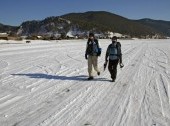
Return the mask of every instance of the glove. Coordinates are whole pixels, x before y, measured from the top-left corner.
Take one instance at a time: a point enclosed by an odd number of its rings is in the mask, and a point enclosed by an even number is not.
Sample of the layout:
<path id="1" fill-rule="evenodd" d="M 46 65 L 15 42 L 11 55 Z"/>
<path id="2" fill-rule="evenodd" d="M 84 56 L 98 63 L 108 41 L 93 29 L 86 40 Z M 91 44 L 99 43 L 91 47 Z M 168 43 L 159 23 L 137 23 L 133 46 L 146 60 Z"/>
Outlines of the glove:
<path id="1" fill-rule="evenodd" d="M 122 63 L 120 63 L 120 68 L 123 68 L 124 66 L 124 64 Z"/>
<path id="2" fill-rule="evenodd" d="M 102 53 L 97 53 L 97 56 L 100 56 L 101 54 Z"/>
<path id="3" fill-rule="evenodd" d="M 85 59 L 88 59 L 88 57 L 86 53 L 85 55 Z"/>

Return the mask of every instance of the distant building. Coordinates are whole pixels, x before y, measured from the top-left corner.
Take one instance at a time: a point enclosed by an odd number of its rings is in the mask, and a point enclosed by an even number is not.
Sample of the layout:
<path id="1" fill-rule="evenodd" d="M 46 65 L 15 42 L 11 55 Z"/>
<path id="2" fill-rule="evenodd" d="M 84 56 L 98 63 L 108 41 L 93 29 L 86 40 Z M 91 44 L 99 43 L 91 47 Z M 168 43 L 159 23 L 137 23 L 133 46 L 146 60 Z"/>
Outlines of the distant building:
<path id="1" fill-rule="evenodd" d="M 113 36 L 117 36 L 118 38 L 122 38 L 123 35 L 119 33 L 107 32 L 106 34 L 108 38 L 112 38 Z"/>
<path id="2" fill-rule="evenodd" d="M 66 35 L 67 38 L 75 38 L 75 37 L 70 30 Z"/>
<path id="3" fill-rule="evenodd" d="M 161 35 L 157 34 L 156 33 L 153 37 L 152 35 L 152 39 L 158 39 L 162 38 Z"/>
<path id="4" fill-rule="evenodd" d="M 95 37 L 99 39 L 102 39 L 107 38 L 103 35 L 105 34 L 97 34 L 96 32 Z"/>
<path id="5" fill-rule="evenodd" d="M 8 34 L 6 33 L 0 33 L 0 40 L 8 40 Z"/>
<path id="6" fill-rule="evenodd" d="M 107 32 L 106 34 L 108 38 L 112 38 L 113 36 L 113 32 Z"/>
<path id="7" fill-rule="evenodd" d="M 21 36 L 22 39 L 25 39 L 29 36 Z"/>
<path id="8" fill-rule="evenodd" d="M 42 39 L 43 37 L 39 35 L 38 34 L 37 39 Z"/>

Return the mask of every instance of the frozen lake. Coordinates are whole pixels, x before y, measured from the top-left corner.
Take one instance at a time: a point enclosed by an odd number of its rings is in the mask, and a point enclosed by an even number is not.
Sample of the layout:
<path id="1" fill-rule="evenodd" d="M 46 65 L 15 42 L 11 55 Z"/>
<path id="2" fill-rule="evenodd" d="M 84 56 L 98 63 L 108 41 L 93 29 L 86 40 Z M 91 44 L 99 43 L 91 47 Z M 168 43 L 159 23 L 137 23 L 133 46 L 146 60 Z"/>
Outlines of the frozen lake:
<path id="1" fill-rule="evenodd" d="M 111 42 L 110 40 L 99 40 L 102 47 L 102 54 L 99 60 L 99 65 L 101 72 L 100 76 L 95 75 L 95 79 L 91 81 L 86 80 L 88 76 L 87 67 L 87 62 L 84 57 L 86 44 L 86 40 L 80 40 L 46 41 L 32 41 L 28 45 L 24 42 L 4 41 L 0 39 L 0 126 L 88 126 L 170 126 L 170 40 L 120 40 L 122 45 L 123 61 L 125 67 L 121 70 L 118 66 L 118 74 L 116 82 L 110 82 L 110 75 L 108 71 L 109 70 L 103 71 L 104 58 L 107 47 Z"/>

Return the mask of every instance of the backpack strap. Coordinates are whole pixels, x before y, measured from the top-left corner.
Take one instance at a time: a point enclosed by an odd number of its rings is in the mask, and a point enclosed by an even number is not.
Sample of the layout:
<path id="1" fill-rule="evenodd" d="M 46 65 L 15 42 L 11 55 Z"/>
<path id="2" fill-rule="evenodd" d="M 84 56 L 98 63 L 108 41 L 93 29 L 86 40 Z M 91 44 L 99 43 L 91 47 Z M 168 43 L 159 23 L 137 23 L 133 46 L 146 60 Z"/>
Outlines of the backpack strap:
<path id="1" fill-rule="evenodd" d="M 91 40 L 89 38 L 87 42 L 86 54 L 92 54 L 93 46 L 93 44 L 90 44 Z M 96 46 L 97 44 L 98 54 L 96 55 L 100 55 L 101 53 L 101 49 L 99 48 L 99 44 L 97 39 L 94 39 L 93 42 L 95 42 Z"/>
<path id="2" fill-rule="evenodd" d="M 121 45 L 120 42 L 117 42 L 116 45 L 117 49 L 119 46 L 121 49 Z"/>
<path id="3" fill-rule="evenodd" d="M 99 44 L 97 39 L 94 39 L 94 41 L 97 45 L 99 48 Z M 92 40 L 88 39 L 87 43 L 89 46 L 89 42 Z"/>
<path id="4" fill-rule="evenodd" d="M 97 39 L 94 39 L 94 41 L 97 45 L 98 49 L 99 48 L 99 44 Z"/>

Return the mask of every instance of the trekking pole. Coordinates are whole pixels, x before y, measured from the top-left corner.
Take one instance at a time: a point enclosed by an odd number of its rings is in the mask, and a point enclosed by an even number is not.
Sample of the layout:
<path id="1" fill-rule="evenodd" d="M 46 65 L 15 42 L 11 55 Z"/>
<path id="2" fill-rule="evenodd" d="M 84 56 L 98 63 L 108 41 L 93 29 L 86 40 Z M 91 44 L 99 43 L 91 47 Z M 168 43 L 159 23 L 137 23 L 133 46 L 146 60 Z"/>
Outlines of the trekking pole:
<path id="1" fill-rule="evenodd" d="M 107 62 L 108 62 L 107 60 L 104 64 L 104 72 L 106 68 L 107 66 Z"/>

